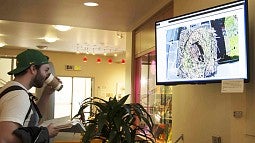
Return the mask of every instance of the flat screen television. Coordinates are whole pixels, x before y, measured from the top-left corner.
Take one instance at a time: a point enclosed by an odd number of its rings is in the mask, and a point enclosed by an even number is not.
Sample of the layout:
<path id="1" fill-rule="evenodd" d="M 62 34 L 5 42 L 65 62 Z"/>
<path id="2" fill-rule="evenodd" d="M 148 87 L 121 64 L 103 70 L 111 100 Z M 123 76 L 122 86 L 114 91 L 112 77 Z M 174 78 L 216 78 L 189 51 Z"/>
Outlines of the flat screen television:
<path id="1" fill-rule="evenodd" d="M 242 79 L 246 82 L 248 82 L 248 8 L 247 1 L 241 0 L 209 8 L 187 14 L 156 22 L 155 27 L 156 55 L 156 85 L 192 84 L 221 82 L 223 80 L 227 80 Z"/>

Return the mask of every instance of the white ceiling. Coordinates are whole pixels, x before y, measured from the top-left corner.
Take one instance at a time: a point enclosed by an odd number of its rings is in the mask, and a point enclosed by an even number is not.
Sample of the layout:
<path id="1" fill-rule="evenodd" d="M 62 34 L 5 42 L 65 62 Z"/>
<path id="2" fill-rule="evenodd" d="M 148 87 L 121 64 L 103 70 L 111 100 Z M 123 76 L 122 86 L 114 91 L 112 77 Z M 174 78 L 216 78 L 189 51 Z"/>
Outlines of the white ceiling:
<path id="1" fill-rule="evenodd" d="M 83 53 L 88 52 L 92 53 L 93 52 L 100 54 L 107 52 L 121 52 L 126 50 L 126 40 L 125 33 L 133 30 L 172 0 L 90 0 L 99 3 L 99 7 L 86 7 L 82 4 L 87 0 L 0 0 L 0 42 L 2 41 L 8 44 L 5 48 L 37 48 L 37 46 L 48 46 L 47 50 L 71 52 L 77 52 L 77 48 Z M 51 26 L 54 25 L 68 25 L 73 27 L 70 31 L 64 32 L 58 31 Z M 47 35 L 55 36 L 60 39 L 53 43 L 48 43 L 41 39 Z M 116 34 L 121 34 L 123 38 L 118 38 Z"/>

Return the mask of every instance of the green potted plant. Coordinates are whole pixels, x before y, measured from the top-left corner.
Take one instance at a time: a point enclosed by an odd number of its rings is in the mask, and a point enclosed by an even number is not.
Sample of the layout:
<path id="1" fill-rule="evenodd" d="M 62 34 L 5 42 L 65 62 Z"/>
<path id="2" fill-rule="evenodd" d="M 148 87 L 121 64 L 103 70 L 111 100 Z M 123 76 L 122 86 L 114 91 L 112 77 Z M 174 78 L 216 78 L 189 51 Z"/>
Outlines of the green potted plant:
<path id="1" fill-rule="evenodd" d="M 96 138 L 101 138 L 102 142 L 115 143 L 125 143 L 146 142 L 150 142 L 154 143 L 155 142 L 153 134 L 152 135 L 153 122 L 150 116 L 141 104 L 135 103 L 125 104 L 126 101 L 129 95 L 127 95 L 119 100 L 115 99 L 117 97 L 111 98 L 107 101 L 103 99 L 97 97 L 93 97 L 85 99 L 80 107 L 79 113 L 73 117 L 75 118 L 79 117 L 82 121 L 86 129 L 82 139 L 82 143 L 88 143 Z M 84 109 L 86 108 L 91 108 L 90 114 L 92 118 L 85 120 Z M 143 124 L 141 127 L 141 122 Z"/>

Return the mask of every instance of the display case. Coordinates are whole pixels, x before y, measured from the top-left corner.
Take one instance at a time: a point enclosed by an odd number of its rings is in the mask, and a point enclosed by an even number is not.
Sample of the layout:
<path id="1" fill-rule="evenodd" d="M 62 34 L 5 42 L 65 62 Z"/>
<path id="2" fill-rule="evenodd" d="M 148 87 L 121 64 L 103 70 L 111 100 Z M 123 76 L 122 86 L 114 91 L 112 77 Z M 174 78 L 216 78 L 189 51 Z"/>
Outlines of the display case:
<path id="1" fill-rule="evenodd" d="M 155 126 L 153 131 L 158 143 L 163 143 L 167 142 L 172 139 L 171 138 L 172 116 L 172 87 L 170 86 L 156 85 L 156 77 L 155 52 L 151 52 L 138 58 L 136 58 L 136 76 L 135 82 L 136 80 L 135 87 L 135 100 L 145 107 L 148 112 L 151 116 L 154 122 Z"/>

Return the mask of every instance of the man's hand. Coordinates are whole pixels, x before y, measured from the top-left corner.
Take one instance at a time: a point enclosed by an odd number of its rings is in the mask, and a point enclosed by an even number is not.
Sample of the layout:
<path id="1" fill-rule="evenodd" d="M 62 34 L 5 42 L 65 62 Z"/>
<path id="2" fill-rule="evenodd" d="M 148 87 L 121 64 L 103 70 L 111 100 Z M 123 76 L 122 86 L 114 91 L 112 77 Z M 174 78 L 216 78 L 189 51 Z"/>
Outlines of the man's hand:
<path id="1" fill-rule="evenodd" d="M 54 126 L 55 125 L 51 123 L 51 125 L 50 123 L 47 127 L 49 134 L 50 139 L 51 138 L 57 136 L 59 132 L 59 129 L 58 129 Z"/>

